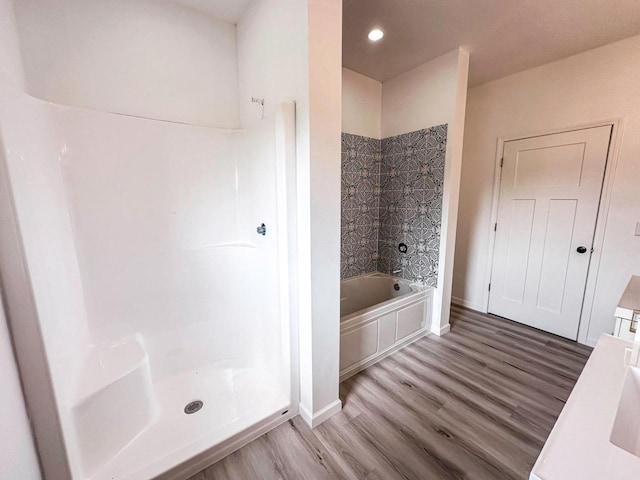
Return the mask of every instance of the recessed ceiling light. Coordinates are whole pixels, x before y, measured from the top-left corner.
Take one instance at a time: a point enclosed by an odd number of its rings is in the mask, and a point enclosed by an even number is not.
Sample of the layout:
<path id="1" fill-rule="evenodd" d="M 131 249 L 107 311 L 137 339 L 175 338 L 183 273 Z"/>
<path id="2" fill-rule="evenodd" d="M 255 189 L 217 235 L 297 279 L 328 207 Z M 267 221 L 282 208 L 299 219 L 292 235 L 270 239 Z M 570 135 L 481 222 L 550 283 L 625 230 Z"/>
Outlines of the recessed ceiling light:
<path id="1" fill-rule="evenodd" d="M 383 38 L 384 34 L 383 30 L 378 29 L 374 29 L 369 32 L 368 37 L 371 41 L 378 41 Z"/>

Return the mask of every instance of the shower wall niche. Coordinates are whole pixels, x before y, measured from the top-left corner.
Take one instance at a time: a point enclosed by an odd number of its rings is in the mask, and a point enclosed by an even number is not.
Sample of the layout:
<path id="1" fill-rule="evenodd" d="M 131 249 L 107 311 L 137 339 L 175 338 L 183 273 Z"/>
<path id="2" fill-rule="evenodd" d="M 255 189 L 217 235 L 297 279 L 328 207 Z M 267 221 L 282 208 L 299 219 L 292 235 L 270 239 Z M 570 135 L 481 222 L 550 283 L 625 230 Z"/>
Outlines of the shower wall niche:
<path id="1" fill-rule="evenodd" d="M 342 217 L 341 278 L 345 278 L 377 271 L 385 273 L 392 273 L 403 278 L 433 286 L 437 286 L 437 281 L 442 213 L 442 201 L 447 132 L 447 124 L 429 128 L 379 140 L 351 134 L 342 133 Z M 402 243 L 407 246 L 407 251 L 403 254 L 398 247 Z"/>

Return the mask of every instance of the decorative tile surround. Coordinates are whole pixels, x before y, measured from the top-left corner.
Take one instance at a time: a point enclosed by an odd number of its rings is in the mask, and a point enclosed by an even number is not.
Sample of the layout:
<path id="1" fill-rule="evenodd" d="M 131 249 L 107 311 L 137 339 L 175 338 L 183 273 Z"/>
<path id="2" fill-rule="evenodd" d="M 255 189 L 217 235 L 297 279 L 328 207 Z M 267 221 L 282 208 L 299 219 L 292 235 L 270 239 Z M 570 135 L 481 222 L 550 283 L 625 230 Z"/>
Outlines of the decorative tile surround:
<path id="1" fill-rule="evenodd" d="M 342 138 L 342 180 L 341 193 L 342 207 L 341 230 L 341 279 L 376 271 L 378 258 L 378 245 L 380 188 L 381 140 L 343 133 Z"/>
<path id="2" fill-rule="evenodd" d="M 439 255 L 440 231 L 442 215 L 442 201 L 447 125 L 434 127 L 385 139 L 381 141 L 382 156 L 381 173 L 380 228 L 378 239 L 378 250 L 379 254 L 378 271 L 386 273 L 401 269 L 403 278 L 426 283 L 431 286 L 436 286 Z M 398 249 L 399 243 L 405 243 L 408 248 L 407 253 L 400 253 Z"/>
<path id="3" fill-rule="evenodd" d="M 447 125 L 442 125 L 380 140 L 342 133 L 342 240 L 341 277 L 345 278 L 375 271 L 390 273 L 396 270 L 403 270 L 398 276 L 432 286 L 437 285 L 437 272 L 438 266 Z M 400 253 L 397 246 L 404 242 L 408 248 L 406 253 Z"/>

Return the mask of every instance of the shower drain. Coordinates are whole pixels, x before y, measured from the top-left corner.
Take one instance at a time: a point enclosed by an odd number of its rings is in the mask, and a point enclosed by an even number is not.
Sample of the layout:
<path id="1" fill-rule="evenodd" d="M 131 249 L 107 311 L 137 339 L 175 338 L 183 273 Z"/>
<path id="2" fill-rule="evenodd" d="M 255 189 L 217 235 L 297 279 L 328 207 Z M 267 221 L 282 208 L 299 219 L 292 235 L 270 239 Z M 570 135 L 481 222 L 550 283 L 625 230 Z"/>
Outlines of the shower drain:
<path id="1" fill-rule="evenodd" d="M 200 410 L 203 406 L 203 402 L 199 400 L 195 400 L 187 404 L 184 408 L 184 413 L 187 414 L 191 414 L 195 413 Z"/>

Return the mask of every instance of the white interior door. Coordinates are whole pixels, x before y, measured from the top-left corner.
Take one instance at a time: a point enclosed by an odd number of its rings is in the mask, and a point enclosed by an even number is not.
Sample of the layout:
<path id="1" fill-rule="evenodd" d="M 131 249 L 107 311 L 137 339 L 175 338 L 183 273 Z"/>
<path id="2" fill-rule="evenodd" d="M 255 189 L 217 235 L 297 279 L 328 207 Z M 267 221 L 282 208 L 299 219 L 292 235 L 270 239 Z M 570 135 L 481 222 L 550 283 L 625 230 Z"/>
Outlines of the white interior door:
<path id="1" fill-rule="evenodd" d="M 489 312 L 558 335 L 575 340 L 577 336 L 610 138 L 612 126 L 605 126 L 505 142 L 489 300 Z"/>

